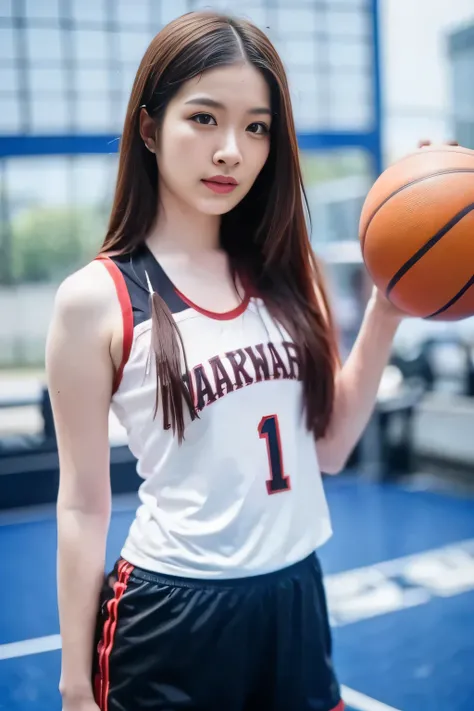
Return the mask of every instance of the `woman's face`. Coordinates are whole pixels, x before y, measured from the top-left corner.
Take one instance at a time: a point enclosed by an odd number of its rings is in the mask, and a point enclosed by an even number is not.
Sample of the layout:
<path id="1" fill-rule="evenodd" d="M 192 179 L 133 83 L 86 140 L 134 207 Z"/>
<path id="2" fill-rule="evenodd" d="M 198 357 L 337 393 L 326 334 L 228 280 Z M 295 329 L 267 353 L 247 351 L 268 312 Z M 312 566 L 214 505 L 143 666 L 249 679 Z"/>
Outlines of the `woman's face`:
<path id="1" fill-rule="evenodd" d="M 271 115 L 270 90 L 262 74 L 250 64 L 242 63 L 210 70 L 184 84 L 168 105 L 160 130 L 156 150 L 160 181 L 160 194 L 164 200 L 167 191 L 191 208 L 208 215 L 221 215 L 235 207 L 250 190 L 269 156 Z"/>

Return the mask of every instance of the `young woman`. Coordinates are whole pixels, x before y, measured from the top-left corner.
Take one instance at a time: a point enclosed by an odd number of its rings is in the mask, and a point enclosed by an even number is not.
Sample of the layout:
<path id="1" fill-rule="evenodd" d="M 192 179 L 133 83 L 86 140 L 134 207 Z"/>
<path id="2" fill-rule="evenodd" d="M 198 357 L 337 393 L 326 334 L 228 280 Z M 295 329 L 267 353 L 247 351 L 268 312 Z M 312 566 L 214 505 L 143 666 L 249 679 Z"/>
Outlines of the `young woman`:
<path id="1" fill-rule="evenodd" d="M 183 16 L 163 29 L 151 43 L 139 67 L 129 103 L 121 145 L 118 179 L 109 228 L 98 258 L 65 281 L 59 289 L 47 345 L 47 369 L 57 431 L 61 471 L 58 504 L 58 590 L 63 651 L 60 687 L 64 711 L 173 711 L 183 709 L 195 711 L 340 711 L 343 707 L 331 661 L 331 641 L 320 567 L 315 552 L 332 533 L 320 474 L 340 471 L 368 420 L 401 315 L 376 291 L 370 300 L 357 342 L 343 368 L 339 366 L 335 333 L 319 266 L 312 253 L 306 227 L 298 151 L 286 76 L 278 54 L 264 34 L 248 22 L 200 12 Z M 108 417 L 110 405 L 126 429 L 141 478 L 140 505 L 116 565 L 104 583 L 103 573 L 110 508 Z"/>

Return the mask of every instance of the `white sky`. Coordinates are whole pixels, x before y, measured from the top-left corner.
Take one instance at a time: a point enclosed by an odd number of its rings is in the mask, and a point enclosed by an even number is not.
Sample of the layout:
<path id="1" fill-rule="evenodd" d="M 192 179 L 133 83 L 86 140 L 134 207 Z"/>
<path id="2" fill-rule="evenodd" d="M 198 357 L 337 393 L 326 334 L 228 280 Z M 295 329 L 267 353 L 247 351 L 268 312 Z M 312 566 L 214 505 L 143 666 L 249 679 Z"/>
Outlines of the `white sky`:
<path id="1" fill-rule="evenodd" d="M 389 162 L 412 149 L 419 138 L 430 138 L 434 141 L 450 138 L 450 124 L 449 67 L 446 37 L 448 32 L 474 22 L 474 0 L 381 0 L 382 64 L 385 112 L 385 143 L 386 157 Z"/>

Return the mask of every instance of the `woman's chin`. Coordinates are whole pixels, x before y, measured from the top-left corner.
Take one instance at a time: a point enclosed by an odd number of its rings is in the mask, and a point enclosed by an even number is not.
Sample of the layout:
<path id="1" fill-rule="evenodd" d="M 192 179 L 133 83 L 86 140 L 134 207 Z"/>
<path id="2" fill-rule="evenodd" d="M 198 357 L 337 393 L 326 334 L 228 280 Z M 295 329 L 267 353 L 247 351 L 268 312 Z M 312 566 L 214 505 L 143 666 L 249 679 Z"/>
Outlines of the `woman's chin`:
<path id="1" fill-rule="evenodd" d="M 203 214 L 219 216 L 225 214 L 233 209 L 236 205 L 238 201 L 227 196 L 219 196 L 219 197 L 201 200 L 199 200 L 196 206 L 199 212 L 203 213 Z"/>

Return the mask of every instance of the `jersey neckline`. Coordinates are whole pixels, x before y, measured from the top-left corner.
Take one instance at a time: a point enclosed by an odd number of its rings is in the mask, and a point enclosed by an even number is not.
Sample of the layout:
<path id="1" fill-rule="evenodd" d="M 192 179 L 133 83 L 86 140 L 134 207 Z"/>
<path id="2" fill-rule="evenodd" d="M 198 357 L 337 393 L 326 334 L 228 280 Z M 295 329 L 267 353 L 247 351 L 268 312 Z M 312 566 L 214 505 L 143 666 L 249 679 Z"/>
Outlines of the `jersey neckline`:
<path id="1" fill-rule="evenodd" d="M 209 318 L 217 320 L 232 320 L 237 318 L 245 312 L 251 299 L 251 295 L 248 288 L 243 283 L 244 291 L 244 295 L 242 301 L 237 306 L 230 310 L 223 312 L 218 312 L 206 309 L 198 305 L 190 299 L 182 292 L 177 288 L 163 268 L 159 261 L 145 242 L 145 248 L 154 262 L 158 265 L 178 297 L 190 308 L 199 313 Z"/>

